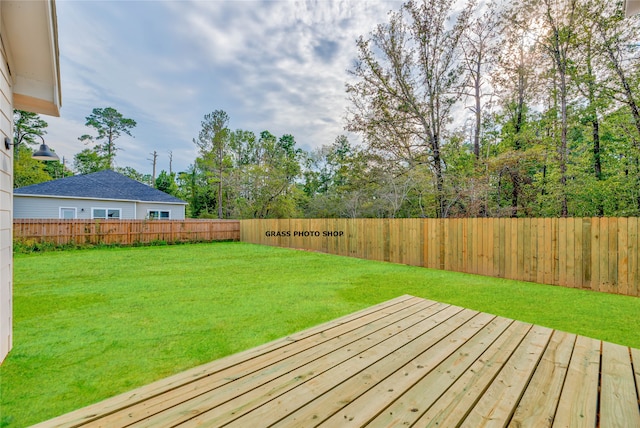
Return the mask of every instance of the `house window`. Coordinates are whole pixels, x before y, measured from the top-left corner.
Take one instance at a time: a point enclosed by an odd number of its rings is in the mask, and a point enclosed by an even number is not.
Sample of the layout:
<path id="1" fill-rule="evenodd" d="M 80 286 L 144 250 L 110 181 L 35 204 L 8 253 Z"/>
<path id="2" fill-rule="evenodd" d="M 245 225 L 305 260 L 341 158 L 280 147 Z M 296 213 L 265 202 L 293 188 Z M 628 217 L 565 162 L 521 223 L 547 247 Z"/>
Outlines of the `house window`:
<path id="1" fill-rule="evenodd" d="M 154 210 L 148 210 L 148 215 L 146 216 L 150 219 L 171 219 L 170 212 L 171 211 Z"/>
<path id="2" fill-rule="evenodd" d="M 77 208 L 72 208 L 60 207 L 60 211 L 59 218 L 62 219 L 76 219 L 77 217 Z"/>
<path id="3" fill-rule="evenodd" d="M 121 219 L 121 209 L 101 208 L 92 208 L 92 219 Z"/>

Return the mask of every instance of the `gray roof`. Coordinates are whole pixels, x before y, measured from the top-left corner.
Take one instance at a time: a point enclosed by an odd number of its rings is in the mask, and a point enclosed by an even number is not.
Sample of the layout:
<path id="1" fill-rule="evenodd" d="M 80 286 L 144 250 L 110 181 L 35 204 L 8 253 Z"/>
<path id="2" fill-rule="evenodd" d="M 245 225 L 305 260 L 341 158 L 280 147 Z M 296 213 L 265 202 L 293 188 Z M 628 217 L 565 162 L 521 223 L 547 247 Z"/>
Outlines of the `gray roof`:
<path id="1" fill-rule="evenodd" d="M 153 202 L 187 204 L 185 201 L 120 174 L 111 170 L 104 170 L 99 172 L 83 175 L 77 175 L 14 189 L 14 195 L 51 196 L 78 198 L 107 199 L 124 200 L 146 202 Z"/>

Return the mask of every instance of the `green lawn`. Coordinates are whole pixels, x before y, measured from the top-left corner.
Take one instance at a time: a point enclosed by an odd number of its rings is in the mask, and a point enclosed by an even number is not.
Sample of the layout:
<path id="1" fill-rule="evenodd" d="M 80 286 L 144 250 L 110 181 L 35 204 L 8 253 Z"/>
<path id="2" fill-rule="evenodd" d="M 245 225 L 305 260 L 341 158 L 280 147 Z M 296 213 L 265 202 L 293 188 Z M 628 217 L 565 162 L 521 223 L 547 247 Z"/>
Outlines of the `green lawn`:
<path id="1" fill-rule="evenodd" d="M 640 348 L 640 330 L 636 327 L 640 313 L 640 299 L 584 291 L 307 252 L 238 243 L 215 243 L 174 246 L 80 250 L 15 256 L 14 280 L 14 348 L 0 369 L 0 426 L 20 427 L 44 420 L 208 361 L 246 349 L 403 294 L 419 296 Z"/>

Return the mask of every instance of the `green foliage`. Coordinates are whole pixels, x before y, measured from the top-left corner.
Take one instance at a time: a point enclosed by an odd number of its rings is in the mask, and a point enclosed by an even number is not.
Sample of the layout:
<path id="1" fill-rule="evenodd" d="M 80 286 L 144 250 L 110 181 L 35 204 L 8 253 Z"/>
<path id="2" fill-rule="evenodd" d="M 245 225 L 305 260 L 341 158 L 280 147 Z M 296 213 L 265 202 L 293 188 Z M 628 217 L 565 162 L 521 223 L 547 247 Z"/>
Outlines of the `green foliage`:
<path id="1" fill-rule="evenodd" d="M 188 170 L 179 174 L 176 179 L 178 189 L 177 194 L 189 202 L 189 216 L 200 218 L 259 218 L 300 216 L 299 208 L 302 198 L 295 182 L 301 171 L 300 163 L 302 151 L 296 148 L 295 138 L 291 135 L 284 135 L 279 139 L 268 131 L 262 131 L 259 139 L 250 131 L 237 130 L 232 132 L 228 127 L 229 117 L 224 111 L 218 110 L 204 117 L 200 134 L 194 142 L 199 148 L 200 155 Z"/>
<path id="2" fill-rule="evenodd" d="M 374 171 L 369 168 L 372 158 L 358 147 L 351 144 L 346 136 L 342 135 L 337 137 L 334 143 L 330 146 L 324 146 L 311 153 L 304 156 L 304 167 L 302 171 L 304 182 L 302 188 L 306 196 L 302 201 L 306 217 L 359 217 L 376 216 L 377 210 L 372 207 L 377 204 L 366 203 L 373 201 L 381 196 L 377 192 L 382 181 L 374 182 L 376 178 L 372 176 Z"/>
<path id="3" fill-rule="evenodd" d="M 198 155 L 189 168 L 174 175 L 162 171 L 154 184 L 149 175 L 123 169 L 123 173 L 188 201 L 187 216 L 205 218 L 339 217 L 538 216 L 640 216 L 640 48 L 640 17 L 623 18 L 622 3 L 603 0 L 547 2 L 528 0 L 512 2 L 470 2 L 461 10 L 449 0 L 418 0 L 406 3 L 355 43 L 359 54 L 346 89 L 349 100 L 346 129 L 360 133 L 361 146 L 341 136 L 307 153 L 298 148 L 294 136 L 230 129 L 230 116 L 220 109 L 204 116 L 197 139 Z M 94 109 L 86 124 L 97 131 L 97 136 L 84 135 L 79 139 L 93 145 L 74 156 L 75 170 L 83 174 L 111 167 L 117 148 L 113 141 L 122 134 L 129 135 L 136 122 L 125 118 L 113 108 Z M 56 164 L 44 166 L 15 152 L 15 183 L 21 186 L 67 175 L 68 171 Z M 42 135 L 47 124 L 32 113 L 15 112 L 16 131 Z M 29 136 L 27 144 L 37 143 Z"/>
<path id="4" fill-rule="evenodd" d="M 206 244 L 52 252 L 16 256 L 14 267 L 14 348 L 0 368 L 2 423 L 10 427 L 27 426 L 233 353 L 250 348 L 406 293 L 638 348 L 640 339 L 636 325 L 640 302 L 638 298 L 492 278 L 308 252 L 239 243 Z"/>
<path id="5" fill-rule="evenodd" d="M 176 174 L 172 172 L 173 173 L 168 173 L 164 170 L 162 170 L 156 180 L 155 184 L 155 188 L 159 190 L 174 196 L 179 197 L 179 191 L 178 186 L 176 182 Z"/>
<path id="6" fill-rule="evenodd" d="M 14 153 L 13 174 L 14 180 L 13 184 L 15 188 L 36 184 L 65 176 L 68 172 L 60 162 L 46 162 L 34 159 L 31 156 L 33 152 L 33 147 L 36 147 L 43 142 L 36 136 L 43 136 L 46 132 L 47 122 L 40 118 L 39 114 L 18 110 L 14 110 L 14 130 L 13 147 Z"/>
<path id="7" fill-rule="evenodd" d="M 101 169 L 112 169 L 114 166 L 114 158 L 118 149 L 115 144 L 115 140 L 123 134 L 131 136 L 131 129 L 137 125 L 136 121 L 129 118 L 125 118 L 122 114 L 112 107 L 94 108 L 89 116 L 87 116 L 85 125 L 94 129 L 97 133 L 96 137 L 86 134 L 79 137 L 79 140 L 86 144 L 95 144 L 92 150 L 95 154 L 106 167 Z"/>
<path id="8" fill-rule="evenodd" d="M 18 188 L 52 180 L 52 177 L 46 169 L 46 162 L 45 162 L 31 158 L 32 152 L 31 148 L 20 145 L 14 151 L 14 188 Z"/>
<path id="9" fill-rule="evenodd" d="M 223 204 L 224 198 L 223 192 L 228 175 L 227 171 L 229 166 L 228 154 L 230 135 L 230 131 L 228 127 L 229 117 L 227 113 L 221 110 L 218 110 L 206 115 L 201 123 L 202 128 L 197 139 L 192 140 L 199 147 L 200 157 L 196 160 L 196 164 L 202 172 L 202 175 L 207 187 L 211 187 L 213 193 L 215 191 L 215 199 L 212 199 L 211 205 L 216 207 L 218 218 L 228 218 L 228 215 L 225 216 Z M 209 213 L 210 207 L 203 211 Z M 201 214 L 203 210 L 199 210 Z"/>
<path id="10" fill-rule="evenodd" d="M 354 214 L 361 216 L 622 216 L 640 215 L 640 105 L 640 67 L 636 66 L 640 57 L 637 41 L 640 36 L 640 18 L 622 19 L 622 3 L 599 0 L 584 2 L 540 2 L 533 0 L 501 3 L 491 20 L 485 19 L 486 7 L 454 13 L 448 0 L 423 0 L 409 3 L 357 43 L 359 58 L 351 72 L 356 81 L 347 85 L 350 104 L 347 128 L 360 133 L 364 141 L 363 151 L 368 160 L 365 169 L 348 173 L 362 180 Z M 335 187 L 326 193 L 331 172 L 323 153 L 314 153 L 309 157 L 305 185 L 307 213 L 314 215 L 333 215 L 333 200 L 346 209 L 347 198 L 339 198 Z M 469 25 L 440 27 L 441 23 L 456 16 L 458 25 L 470 17 Z M 463 57 L 464 70 L 451 68 L 450 57 Z M 450 38 L 457 30 L 465 43 Z M 437 18 L 433 26 L 419 25 Z M 440 109 L 429 108 L 435 98 Z M 436 70 L 447 78 L 439 82 Z M 492 97 L 483 97 L 490 85 Z"/>
<path id="11" fill-rule="evenodd" d="M 28 254 L 47 251 L 67 250 L 75 248 L 75 244 L 71 244 L 63 246 L 60 246 L 52 242 L 46 242 L 42 243 L 34 240 L 26 240 L 22 241 L 13 241 L 13 250 L 14 254 Z"/>
<path id="12" fill-rule="evenodd" d="M 131 135 L 130 130 L 137 125 L 136 124 L 135 120 L 126 118 L 120 113 L 112 107 L 108 107 L 104 108 L 94 108 L 91 113 L 86 119 L 86 125 L 95 129 L 98 134 L 96 140 L 113 140 L 121 135 L 121 133 Z"/>
<path id="13" fill-rule="evenodd" d="M 45 134 L 48 123 L 39 116 L 38 114 L 14 109 L 13 113 L 14 127 L 14 142 L 20 141 L 25 144 L 33 146 L 40 144 L 40 140 L 34 136 L 39 135 L 41 136 Z M 18 146 L 14 146 L 15 150 Z"/>
<path id="14" fill-rule="evenodd" d="M 27 254 L 48 252 L 55 251 L 62 251 L 94 249 L 120 247 L 120 244 L 90 243 L 71 242 L 66 244 L 58 244 L 54 242 L 39 242 L 35 240 L 13 240 L 13 251 L 14 255 L 21 254 Z"/>
<path id="15" fill-rule="evenodd" d="M 139 172 L 131 167 L 115 167 L 115 171 L 128 177 L 132 179 L 140 182 L 147 185 L 152 186 L 152 182 L 153 180 L 151 174 L 144 174 Z"/>
<path id="16" fill-rule="evenodd" d="M 104 170 L 109 168 L 109 159 L 101 154 L 95 149 L 91 149 L 87 148 L 78 153 L 74 157 L 74 169 L 79 174 L 87 174 Z"/>
<path id="17" fill-rule="evenodd" d="M 74 175 L 72 171 L 61 162 L 57 161 L 44 161 L 44 169 L 49 175 L 52 179 L 57 179 L 66 177 Z"/>

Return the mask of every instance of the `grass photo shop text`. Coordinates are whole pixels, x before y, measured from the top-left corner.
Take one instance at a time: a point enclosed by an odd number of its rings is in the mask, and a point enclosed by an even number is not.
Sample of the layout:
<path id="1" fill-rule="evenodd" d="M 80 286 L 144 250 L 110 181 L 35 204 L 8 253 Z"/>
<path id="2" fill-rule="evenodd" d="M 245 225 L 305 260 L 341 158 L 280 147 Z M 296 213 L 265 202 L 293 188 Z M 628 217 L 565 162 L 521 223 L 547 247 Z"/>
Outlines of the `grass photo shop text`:
<path id="1" fill-rule="evenodd" d="M 264 236 L 271 237 L 328 237 L 337 237 L 344 236 L 344 231 L 332 231 L 326 230 L 328 231 L 266 231 Z"/>

